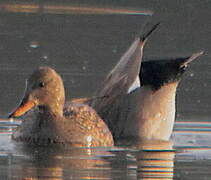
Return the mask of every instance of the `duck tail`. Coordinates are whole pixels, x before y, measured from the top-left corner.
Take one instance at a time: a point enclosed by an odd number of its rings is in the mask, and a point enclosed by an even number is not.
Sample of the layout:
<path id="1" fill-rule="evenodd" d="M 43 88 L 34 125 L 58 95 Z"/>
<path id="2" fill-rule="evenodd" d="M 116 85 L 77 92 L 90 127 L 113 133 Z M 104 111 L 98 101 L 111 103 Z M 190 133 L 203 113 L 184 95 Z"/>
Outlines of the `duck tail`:
<path id="1" fill-rule="evenodd" d="M 140 34 L 140 42 L 143 42 L 144 45 L 150 35 L 155 31 L 160 24 L 160 23 L 161 22 L 157 23 L 151 26 L 150 30 L 149 31 L 145 31 L 141 36 Z"/>

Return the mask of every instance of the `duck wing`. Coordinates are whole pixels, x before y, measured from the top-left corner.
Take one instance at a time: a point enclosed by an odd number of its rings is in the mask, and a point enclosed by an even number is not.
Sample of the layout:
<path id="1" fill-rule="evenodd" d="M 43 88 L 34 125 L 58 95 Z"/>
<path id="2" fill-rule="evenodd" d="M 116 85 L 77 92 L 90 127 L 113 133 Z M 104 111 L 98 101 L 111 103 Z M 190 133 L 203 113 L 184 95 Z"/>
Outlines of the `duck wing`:
<path id="1" fill-rule="evenodd" d="M 91 104 L 91 105 L 99 114 L 106 122 L 111 129 L 113 119 L 119 119 L 119 115 L 122 110 L 122 104 L 124 104 L 123 100 L 126 95 L 131 92 L 136 88 L 140 87 L 140 82 L 139 75 L 143 53 L 143 49 L 149 35 L 156 29 L 159 24 L 156 24 L 151 27 L 151 29 L 139 37 L 135 39 L 127 51 L 123 55 L 119 61 L 113 69 L 109 72 L 104 81 L 99 89 L 96 93 L 96 97 L 106 97 L 102 99 L 94 99 Z M 111 120 L 111 123 L 107 122 Z"/>

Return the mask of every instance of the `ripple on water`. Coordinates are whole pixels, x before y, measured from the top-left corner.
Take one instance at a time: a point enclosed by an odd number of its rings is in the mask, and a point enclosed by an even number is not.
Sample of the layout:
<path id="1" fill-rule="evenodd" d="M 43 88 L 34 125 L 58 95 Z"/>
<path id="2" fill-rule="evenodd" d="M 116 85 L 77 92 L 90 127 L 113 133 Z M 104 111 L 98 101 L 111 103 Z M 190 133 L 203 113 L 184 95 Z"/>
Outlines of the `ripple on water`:
<path id="1" fill-rule="evenodd" d="M 133 180 L 138 179 L 192 179 L 206 179 L 207 177 L 211 177 L 211 123 L 207 122 L 177 122 L 172 136 L 173 146 L 171 142 L 151 141 L 139 143 L 135 146 L 127 146 L 123 143 L 121 146 L 110 149 L 106 148 L 72 148 L 66 147 L 62 148 L 54 147 L 31 147 L 23 146 L 23 144 L 13 142 L 10 138 L 11 133 L 22 121 L 4 120 L 0 120 L 0 176 L 4 179 L 67 179 L 129 179 Z"/>

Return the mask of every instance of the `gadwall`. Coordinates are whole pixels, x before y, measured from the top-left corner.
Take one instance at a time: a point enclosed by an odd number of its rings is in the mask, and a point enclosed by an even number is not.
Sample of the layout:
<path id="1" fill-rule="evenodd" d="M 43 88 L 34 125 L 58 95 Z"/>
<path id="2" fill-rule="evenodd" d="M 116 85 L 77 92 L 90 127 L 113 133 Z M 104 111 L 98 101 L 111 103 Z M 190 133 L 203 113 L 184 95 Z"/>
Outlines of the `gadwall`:
<path id="1" fill-rule="evenodd" d="M 173 125 L 174 125 L 176 109 L 175 106 L 176 93 L 178 85 L 189 63 L 193 60 L 200 56 L 204 52 L 199 52 L 189 57 L 183 58 L 179 58 L 167 60 L 155 60 L 144 62 L 142 62 L 141 69 L 139 74 L 141 87 L 136 89 L 127 95 L 126 101 L 127 107 L 121 107 L 125 110 L 122 111 L 127 111 L 127 117 L 124 122 L 125 123 L 119 121 L 120 125 L 118 125 L 122 128 L 121 132 L 118 130 L 117 138 L 126 137 L 138 137 L 142 139 L 148 139 L 169 140 L 173 130 Z M 131 110 L 131 105 L 134 109 Z"/>
<path id="2" fill-rule="evenodd" d="M 28 143 L 41 145 L 58 144 L 67 144 L 76 147 L 82 147 L 113 146 L 113 138 L 107 126 L 101 118 L 97 114 L 94 109 L 93 109 L 87 105 L 71 102 L 64 112 L 65 95 L 63 82 L 60 76 L 52 68 L 46 67 L 41 67 L 28 78 L 24 97 L 20 105 L 8 118 L 23 116 L 24 120 L 14 133 L 13 132 L 12 138 L 17 141 L 22 141 Z"/>
<path id="3" fill-rule="evenodd" d="M 145 35 L 137 39 L 137 37 L 130 47 L 115 66 L 106 77 L 103 83 L 95 95 L 98 97 L 106 97 L 104 98 L 90 100 L 91 105 L 105 121 L 113 134 L 114 139 L 122 139 L 127 137 L 131 137 L 139 139 L 146 139 L 169 140 L 172 130 L 175 118 L 175 99 L 177 86 L 189 63 L 199 56 L 203 54 L 203 52 L 196 53 L 189 57 L 183 58 L 177 58 L 169 60 L 154 60 L 141 63 L 143 52 L 143 48 L 147 38 Z M 157 25 L 152 28 L 151 32 L 157 27 Z M 150 33 L 146 33 L 148 37 Z"/>

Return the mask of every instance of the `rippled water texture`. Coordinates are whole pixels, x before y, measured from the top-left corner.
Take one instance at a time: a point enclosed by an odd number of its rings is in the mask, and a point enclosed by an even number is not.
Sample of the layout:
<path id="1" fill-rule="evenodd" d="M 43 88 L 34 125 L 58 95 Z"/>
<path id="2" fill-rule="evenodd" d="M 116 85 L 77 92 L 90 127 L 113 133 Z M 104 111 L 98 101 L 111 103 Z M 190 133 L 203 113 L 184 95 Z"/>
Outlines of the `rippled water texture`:
<path id="1" fill-rule="evenodd" d="M 2 179 L 174 179 L 199 179 L 206 179 L 211 176 L 210 167 L 211 169 L 211 144 L 210 140 L 211 136 L 211 123 L 205 122 L 198 123 L 194 122 L 180 122 L 175 125 L 175 131 L 170 142 L 152 141 L 140 142 L 136 142 L 136 146 L 132 141 L 121 143 L 116 147 L 111 149 L 101 148 L 95 148 L 91 149 L 85 148 L 75 148 L 51 146 L 52 147 L 41 147 L 25 146 L 22 144 L 16 143 L 9 138 L 15 126 L 19 125 L 21 121 L 9 121 L 1 120 L 0 123 L 1 142 L 0 155 L 0 166 Z M 133 145 L 127 144 L 132 142 Z"/>
<path id="2" fill-rule="evenodd" d="M 68 0 L 41 1 L 0 1 L 0 8 L 0 100 L 0 157 L 0 179 L 18 180 L 47 179 L 57 180 L 62 179 L 149 179 L 207 180 L 211 178 L 211 123 L 210 119 L 211 113 L 210 91 L 211 69 L 210 53 L 211 31 L 210 17 L 211 13 L 211 1 L 200 1 L 193 0 L 179 1 L 137 1 L 117 2 L 108 0 L 99 2 L 93 0 L 72 2 Z M 91 96 L 105 76 L 120 58 L 130 44 L 143 28 L 144 23 L 151 22 L 162 22 L 160 27 L 147 42 L 144 53 L 144 60 L 159 58 L 186 56 L 201 50 L 205 50 L 205 55 L 198 60 L 192 63 L 180 84 L 177 95 L 177 120 L 171 142 L 152 141 L 148 142 L 120 142 L 118 146 L 111 149 L 101 148 L 89 149 L 83 148 L 79 149 L 66 147 L 28 147 L 10 140 L 11 134 L 20 121 L 10 121 L 5 118 L 17 105 L 23 94 L 26 77 L 37 67 L 46 65 L 55 68 L 61 75 L 64 80 L 67 98 Z"/>

